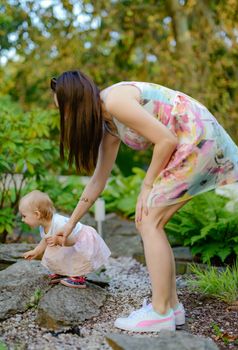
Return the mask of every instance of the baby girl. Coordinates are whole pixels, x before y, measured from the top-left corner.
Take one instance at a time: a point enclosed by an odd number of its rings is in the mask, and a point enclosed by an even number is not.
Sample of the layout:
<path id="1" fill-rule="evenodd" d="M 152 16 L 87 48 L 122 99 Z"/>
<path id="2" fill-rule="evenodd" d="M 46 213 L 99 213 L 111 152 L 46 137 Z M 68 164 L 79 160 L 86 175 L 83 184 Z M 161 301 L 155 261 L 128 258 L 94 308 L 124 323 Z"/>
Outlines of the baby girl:
<path id="1" fill-rule="evenodd" d="M 106 263 L 111 253 L 109 249 L 104 241 L 94 228 L 83 224 L 79 222 L 67 239 L 65 246 L 62 246 L 61 236 L 54 235 L 68 222 L 68 218 L 55 212 L 55 209 L 51 200 L 47 194 L 37 190 L 34 190 L 26 195 L 20 200 L 19 209 L 23 222 L 33 228 L 39 226 L 41 238 L 40 243 L 33 249 L 23 254 L 24 258 L 29 260 L 42 257 L 42 264 L 51 272 L 49 276 L 52 283 L 60 283 L 66 286 L 76 288 L 86 288 L 86 280 L 85 275 L 96 270 Z"/>

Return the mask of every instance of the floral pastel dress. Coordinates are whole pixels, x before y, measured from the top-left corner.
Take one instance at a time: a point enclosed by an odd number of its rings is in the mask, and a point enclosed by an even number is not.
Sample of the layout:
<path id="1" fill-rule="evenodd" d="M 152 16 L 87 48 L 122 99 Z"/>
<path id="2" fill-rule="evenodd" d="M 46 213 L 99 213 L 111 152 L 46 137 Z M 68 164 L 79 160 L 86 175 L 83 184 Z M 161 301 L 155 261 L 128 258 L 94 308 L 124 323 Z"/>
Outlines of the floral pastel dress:
<path id="1" fill-rule="evenodd" d="M 220 186 L 238 181 L 238 148 L 230 137 L 205 106 L 185 94 L 156 84 L 139 82 L 121 82 L 110 87 L 108 91 L 112 88 L 118 85 L 133 85 L 139 89 L 141 96 L 140 104 L 147 111 L 167 127 L 173 133 L 177 136 L 178 144 L 176 149 L 166 167 L 158 175 L 155 180 L 148 199 L 148 206 L 153 207 L 173 204 L 185 201 L 200 193 L 208 191 Z M 117 129 L 117 136 L 121 139 L 123 143 L 136 150 L 143 150 L 150 146 L 150 142 L 140 135 L 113 117 L 114 123 Z"/>

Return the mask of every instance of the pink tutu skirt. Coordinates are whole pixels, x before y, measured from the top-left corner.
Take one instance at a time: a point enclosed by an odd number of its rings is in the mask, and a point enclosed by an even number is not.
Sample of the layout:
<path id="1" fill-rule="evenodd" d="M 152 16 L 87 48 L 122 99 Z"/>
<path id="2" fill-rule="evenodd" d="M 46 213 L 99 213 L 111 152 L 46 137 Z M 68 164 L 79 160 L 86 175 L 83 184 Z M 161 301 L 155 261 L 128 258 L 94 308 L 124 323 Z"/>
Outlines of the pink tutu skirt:
<path id="1" fill-rule="evenodd" d="M 47 268 L 52 273 L 69 276 L 78 276 L 87 274 L 98 269 L 107 262 L 111 252 L 104 241 L 96 231 L 95 229 L 84 224 L 82 228 L 78 233 L 75 234 L 75 244 L 71 246 L 55 246 L 51 247 L 47 246 L 41 262 L 43 266 Z"/>

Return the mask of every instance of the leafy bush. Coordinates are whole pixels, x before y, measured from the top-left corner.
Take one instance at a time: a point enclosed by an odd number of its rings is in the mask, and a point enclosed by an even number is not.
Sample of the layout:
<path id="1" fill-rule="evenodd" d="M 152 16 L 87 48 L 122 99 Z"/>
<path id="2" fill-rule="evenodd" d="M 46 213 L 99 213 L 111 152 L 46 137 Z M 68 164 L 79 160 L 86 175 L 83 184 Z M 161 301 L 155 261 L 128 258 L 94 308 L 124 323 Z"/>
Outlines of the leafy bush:
<path id="1" fill-rule="evenodd" d="M 141 186 L 145 173 L 142 169 L 136 168 L 132 168 L 133 175 L 126 177 L 124 177 L 121 175 L 114 176 L 110 178 L 106 187 L 102 195 L 106 203 L 106 207 L 108 212 L 117 212 L 126 216 L 130 218 L 134 218 L 135 214 L 135 209 L 137 198 L 139 194 Z"/>
<path id="2" fill-rule="evenodd" d="M 60 181 L 58 177 L 49 175 L 40 182 L 39 183 L 37 189 L 47 193 L 53 201 L 54 205 L 58 211 L 65 212 L 69 214 L 72 212 L 76 205 L 84 188 L 84 186 L 79 176 L 72 175 L 67 177 L 64 181 Z"/>
<path id="3" fill-rule="evenodd" d="M 198 196 L 194 198 L 188 203 L 177 213 L 174 216 L 166 226 L 166 229 L 169 234 L 179 237 L 185 246 L 190 246 L 193 255 L 196 255 L 201 258 L 203 262 L 208 262 L 213 258 L 217 259 L 220 262 L 224 262 L 231 257 L 235 257 L 238 253 L 238 217 L 236 213 L 228 212 L 225 207 L 228 200 L 217 195 L 213 192 L 209 192 Z"/>
<path id="4" fill-rule="evenodd" d="M 107 213 L 114 212 L 132 218 L 134 218 L 136 201 L 140 190 L 141 184 L 145 174 L 143 170 L 137 168 L 133 168 L 134 175 L 125 177 L 117 171 L 117 175 L 112 175 L 109 180 L 105 189 L 102 194 L 102 198 L 105 200 Z M 25 187 L 24 192 L 25 193 L 36 188 L 48 193 L 54 204 L 57 210 L 70 214 L 74 209 L 85 186 L 79 176 L 73 175 L 68 176 L 63 179 L 49 174 L 40 181 L 31 182 L 29 186 Z"/>
<path id="5" fill-rule="evenodd" d="M 238 298 L 238 260 L 233 267 L 227 267 L 223 270 L 210 266 L 205 270 L 195 265 L 190 265 L 191 272 L 196 278 L 187 278 L 189 288 L 194 289 L 202 293 L 207 296 L 214 297 L 222 301 L 229 303 L 235 302 Z"/>
<path id="6" fill-rule="evenodd" d="M 52 137 L 53 130 L 55 127 L 55 117 L 47 111 L 35 111 L 24 113 L 17 104 L 12 103 L 9 97 L 5 96 L 0 96 L 1 113 L 0 134 L 0 207 L 1 211 L 0 226 L 0 241 L 5 242 L 7 235 L 12 232 L 12 219 L 18 210 L 18 203 L 22 193 L 23 188 L 28 185 L 34 179 L 38 180 L 46 175 L 47 170 L 54 164 L 54 159 L 58 159 L 58 146 Z"/>

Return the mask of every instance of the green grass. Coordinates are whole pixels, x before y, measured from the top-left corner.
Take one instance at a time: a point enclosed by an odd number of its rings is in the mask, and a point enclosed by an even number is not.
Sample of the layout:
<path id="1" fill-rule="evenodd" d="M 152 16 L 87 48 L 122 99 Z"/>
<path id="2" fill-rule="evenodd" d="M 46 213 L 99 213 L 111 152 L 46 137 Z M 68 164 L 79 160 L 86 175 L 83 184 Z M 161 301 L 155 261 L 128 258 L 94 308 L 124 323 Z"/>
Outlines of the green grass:
<path id="1" fill-rule="evenodd" d="M 223 270 L 219 270 L 218 268 L 210 266 L 205 270 L 195 265 L 190 265 L 191 271 L 194 277 L 188 277 L 188 286 L 191 290 L 195 290 L 200 292 L 205 295 L 216 298 L 224 302 L 228 303 L 232 303 L 238 299 L 238 260 L 233 267 L 227 267 Z"/>
<path id="2" fill-rule="evenodd" d="M 36 289 L 34 293 L 31 297 L 29 303 L 27 305 L 28 308 L 36 308 L 40 300 L 43 295 L 42 291 L 38 288 L 39 289 Z"/>

